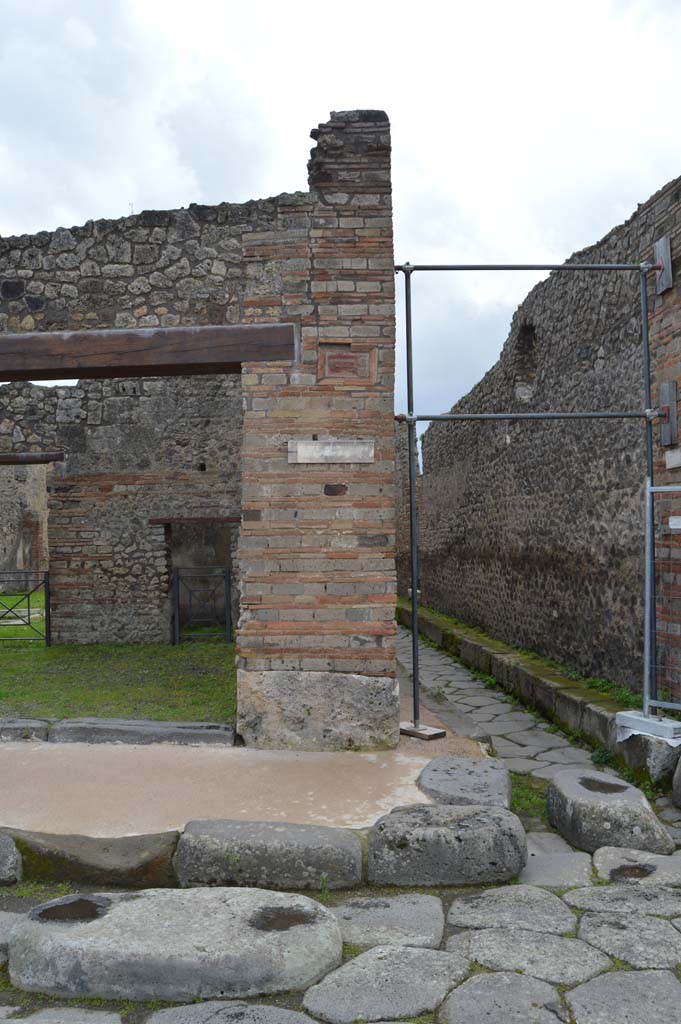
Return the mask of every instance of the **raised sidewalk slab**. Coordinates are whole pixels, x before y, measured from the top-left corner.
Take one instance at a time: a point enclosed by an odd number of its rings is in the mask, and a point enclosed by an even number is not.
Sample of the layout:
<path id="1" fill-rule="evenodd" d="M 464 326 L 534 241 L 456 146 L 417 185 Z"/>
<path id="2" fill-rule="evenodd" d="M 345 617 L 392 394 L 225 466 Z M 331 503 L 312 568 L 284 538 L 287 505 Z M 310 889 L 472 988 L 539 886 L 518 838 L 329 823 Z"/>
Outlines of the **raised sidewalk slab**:
<path id="1" fill-rule="evenodd" d="M 644 770 L 655 784 L 670 779 L 681 756 L 681 747 L 673 747 L 657 737 L 634 735 L 623 741 L 617 739 L 616 713 L 626 709 L 608 697 L 597 694 L 564 675 L 538 658 L 531 657 L 474 629 L 446 621 L 445 617 L 422 607 L 419 611 L 419 631 L 443 650 L 457 657 L 466 665 L 495 678 L 502 688 L 569 732 L 579 732 L 596 745 L 600 745 L 621 758 L 631 768 Z M 404 601 L 397 606 L 397 621 L 408 629 L 411 625 L 411 609 Z"/>

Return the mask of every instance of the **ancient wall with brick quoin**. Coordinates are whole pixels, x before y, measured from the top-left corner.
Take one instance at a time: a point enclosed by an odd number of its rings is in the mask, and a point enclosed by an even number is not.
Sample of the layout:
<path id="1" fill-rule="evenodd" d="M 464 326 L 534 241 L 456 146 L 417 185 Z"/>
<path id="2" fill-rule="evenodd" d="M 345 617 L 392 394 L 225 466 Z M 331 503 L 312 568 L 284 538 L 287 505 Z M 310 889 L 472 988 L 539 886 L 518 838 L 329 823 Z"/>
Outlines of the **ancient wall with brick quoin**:
<path id="1" fill-rule="evenodd" d="M 495 636 L 573 666 L 584 673 L 614 679 L 638 690 L 642 674 L 644 429 L 638 422 L 595 421 L 580 423 L 433 423 L 424 435 L 420 533 L 422 564 L 422 600 L 427 604 L 480 627 Z M 453 408 L 455 412 L 620 410 L 644 408 L 638 274 L 554 273 L 530 292 L 515 314 L 500 359 L 475 388 Z M 572 257 L 576 262 L 635 262 L 652 258 L 652 242 L 669 233 L 676 262 L 681 252 L 681 179 L 671 182 L 598 243 Z M 648 275 L 654 406 L 661 380 L 679 380 L 681 366 L 681 308 L 677 273 L 672 291 L 656 296 L 654 274 Z M 658 658 L 663 666 L 681 631 L 676 572 L 663 569 L 661 561 L 658 579 Z M 681 482 L 680 469 L 668 471 L 655 427 L 657 483 Z M 669 554 L 670 535 L 658 507 L 657 546 L 660 559 Z M 678 555 L 677 535 L 670 541 Z"/>
<path id="2" fill-rule="evenodd" d="M 0 239 L 0 331 L 27 332 L 45 330 L 277 322 L 296 324 L 298 347 L 295 363 L 245 364 L 240 378 L 81 382 L 76 390 L 13 385 L 0 391 L 13 430 L 0 435 L 3 451 L 64 446 L 69 458 L 49 474 L 49 537 L 54 600 L 54 639 L 165 639 L 168 622 L 168 545 L 163 526 L 148 521 L 176 515 L 221 515 L 243 510 L 239 542 L 240 616 L 238 631 L 239 727 L 248 743 L 316 748 L 389 747 L 398 741 L 398 702 L 394 660 L 395 514 L 393 413 L 394 301 L 389 122 L 381 111 L 338 113 L 312 133 L 317 143 L 310 161 L 310 191 L 246 203 L 142 214 L 29 237 Z M 17 401 L 42 407 L 19 442 L 13 437 Z"/>

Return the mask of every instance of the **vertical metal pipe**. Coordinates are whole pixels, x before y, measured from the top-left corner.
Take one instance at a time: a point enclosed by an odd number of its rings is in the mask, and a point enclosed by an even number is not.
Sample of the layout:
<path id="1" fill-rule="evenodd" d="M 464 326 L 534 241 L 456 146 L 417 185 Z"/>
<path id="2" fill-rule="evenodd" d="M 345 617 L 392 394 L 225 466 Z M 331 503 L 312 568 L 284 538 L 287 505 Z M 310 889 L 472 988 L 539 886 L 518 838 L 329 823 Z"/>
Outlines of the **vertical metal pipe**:
<path id="1" fill-rule="evenodd" d="M 644 689 L 643 698 L 644 712 L 647 716 L 650 711 L 650 700 L 657 700 L 656 645 L 656 601 L 655 568 L 654 507 L 654 498 L 651 489 L 654 484 L 653 422 L 648 417 L 645 424 L 646 468 L 645 519 L 645 560 Z M 645 409 L 650 410 L 652 406 L 649 335 L 647 280 L 646 271 L 642 269 L 639 276 L 640 283 L 641 327 Z"/>
<path id="2" fill-rule="evenodd" d="M 50 589 L 49 572 L 44 572 L 43 579 L 45 602 L 45 638 L 46 646 L 51 646 L 51 616 L 50 593 Z"/>
<path id="3" fill-rule="evenodd" d="M 173 606 L 174 610 L 173 623 L 173 644 L 179 644 L 180 640 L 180 614 L 179 575 L 179 568 L 174 568 L 172 573 L 173 587 Z"/>
<path id="4" fill-rule="evenodd" d="M 419 557 L 418 550 L 418 529 L 416 496 L 417 460 L 416 462 L 417 444 L 416 424 L 412 419 L 414 412 L 411 283 L 411 267 L 406 263 L 403 269 L 405 280 L 406 357 L 407 369 L 408 441 L 411 574 L 412 644 L 413 710 L 413 727 L 419 729 L 420 723 L 419 631 L 418 622 Z"/>
<path id="5" fill-rule="evenodd" d="M 232 631 L 231 620 L 231 594 L 230 571 L 227 569 L 224 570 L 224 589 L 225 597 L 226 619 L 226 639 L 227 643 L 231 642 L 231 635 Z"/>

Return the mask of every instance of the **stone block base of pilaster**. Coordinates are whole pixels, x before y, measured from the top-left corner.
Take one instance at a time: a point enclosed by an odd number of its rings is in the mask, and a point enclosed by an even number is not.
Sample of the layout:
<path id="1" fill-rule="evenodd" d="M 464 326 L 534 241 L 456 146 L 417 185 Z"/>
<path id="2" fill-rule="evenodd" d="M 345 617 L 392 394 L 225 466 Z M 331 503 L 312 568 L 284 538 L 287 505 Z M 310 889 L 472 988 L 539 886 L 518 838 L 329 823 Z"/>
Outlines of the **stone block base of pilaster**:
<path id="1" fill-rule="evenodd" d="M 399 688 L 396 678 L 318 671 L 255 671 L 240 669 L 238 673 L 238 704 L 237 731 L 246 745 L 262 748 L 336 751 L 357 749 L 368 750 L 394 748 L 399 741 Z"/>

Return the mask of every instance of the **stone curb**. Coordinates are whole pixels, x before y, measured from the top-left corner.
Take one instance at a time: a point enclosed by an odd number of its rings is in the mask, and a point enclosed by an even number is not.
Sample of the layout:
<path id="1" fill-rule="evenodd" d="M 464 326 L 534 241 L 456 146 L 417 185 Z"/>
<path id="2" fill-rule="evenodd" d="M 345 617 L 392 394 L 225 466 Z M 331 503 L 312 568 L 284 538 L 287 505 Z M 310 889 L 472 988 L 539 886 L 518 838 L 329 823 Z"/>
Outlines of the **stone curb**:
<path id="1" fill-rule="evenodd" d="M 56 743 L 122 743 L 142 745 L 157 743 L 172 743 L 182 745 L 216 745 L 233 746 L 235 742 L 235 731 L 231 725 L 219 723 L 195 722 L 179 722 L 93 718 L 77 718 L 54 721 L 33 719 L 0 719 L 0 742 L 35 740 Z"/>
<path id="2" fill-rule="evenodd" d="M 568 731 L 581 733 L 594 744 L 601 745 L 624 761 L 630 768 L 643 770 L 654 784 L 670 780 L 681 754 L 681 747 L 672 748 L 662 740 L 654 737 L 634 736 L 623 742 L 617 742 L 615 717 L 617 712 L 625 709 L 607 698 L 598 701 L 589 690 L 548 666 L 532 667 L 530 660 L 507 645 L 454 625 L 442 626 L 428 610 L 419 609 L 419 631 L 444 651 L 454 655 L 466 665 L 493 677 L 505 691 L 519 698 L 522 703 L 533 708 Z M 411 608 L 398 604 L 396 621 L 407 628 L 411 628 Z"/>

